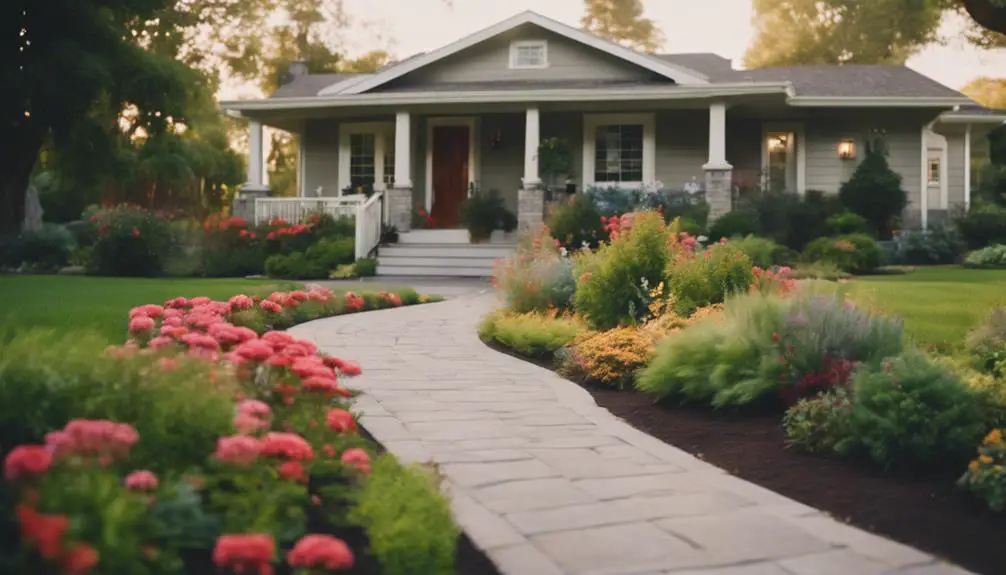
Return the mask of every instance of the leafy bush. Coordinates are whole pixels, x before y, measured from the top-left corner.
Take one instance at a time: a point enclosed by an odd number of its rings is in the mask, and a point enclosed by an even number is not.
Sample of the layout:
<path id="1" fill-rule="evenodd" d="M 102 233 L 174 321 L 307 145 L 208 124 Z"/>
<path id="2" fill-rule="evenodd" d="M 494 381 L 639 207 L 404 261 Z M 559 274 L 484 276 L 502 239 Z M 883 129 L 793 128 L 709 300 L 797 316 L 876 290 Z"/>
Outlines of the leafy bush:
<path id="1" fill-rule="evenodd" d="M 563 311 L 571 307 L 576 284 L 573 275 L 573 262 L 559 251 L 558 241 L 551 237 L 548 228 L 543 226 L 531 233 L 522 233 L 516 250 L 512 255 L 494 263 L 493 284 L 505 295 L 507 308 L 518 313 L 553 310 Z"/>
<path id="2" fill-rule="evenodd" d="M 994 376 L 993 374 L 975 369 L 970 358 L 964 357 L 940 355 L 936 355 L 931 358 L 936 362 L 953 372 L 980 400 L 987 415 L 984 419 L 998 425 L 1006 424 L 1006 379 Z"/>
<path id="3" fill-rule="evenodd" d="M 958 485 L 984 500 L 992 511 L 1001 512 L 1006 508 L 1006 474 L 1002 471 L 1006 463 L 1006 445 L 1004 441 L 1002 429 L 996 428 L 987 434 L 978 449 L 978 457 L 970 462 L 967 470 L 958 481 Z"/>
<path id="4" fill-rule="evenodd" d="M 761 227 L 758 212 L 751 208 L 734 209 L 722 215 L 711 224 L 708 234 L 710 241 L 717 241 L 723 238 L 745 237 L 759 234 Z"/>
<path id="5" fill-rule="evenodd" d="M 849 180 L 843 183 L 839 192 L 841 203 L 849 210 L 865 218 L 869 224 L 872 235 L 881 239 L 890 238 L 895 219 L 900 215 L 907 205 L 907 193 L 902 189 L 902 176 L 891 169 L 888 163 L 886 150 L 882 141 L 878 139 L 867 144 L 864 157 Z"/>
<path id="6" fill-rule="evenodd" d="M 758 227 L 755 234 L 769 238 L 791 249 L 800 250 L 811 241 L 821 236 L 828 218 L 839 211 L 838 202 L 834 195 L 812 190 L 808 190 L 804 195 L 782 192 L 769 192 L 763 193 L 750 202 L 750 208 L 756 212 L 758 217 Z"/>
<path id="7" fill-rule="evenodd" d="M 305 257 L 314 264 L 327 272 L 336 268 L 340 265 L 353 263 L 355 256 L 355 242 L 353 237 L 343 237 L 339 238 L 323 238 L 306 250 Z"/>
<path id="8" fill-rule="evenodd" d="M 585 246 L 595 250 L 600 242 L 606 239 L 607 235 L 601 222 L 601 214 L 592 200 L 586 194 L 575 194 L 571 198 L 555 207 L 548 216 L 547 223 L 553 237 L 557 239 L 563 247 L 573 252 Z"/>
<path id="9" fill-rule="evenodd" d="M 789 265 L 794 258 L 792 252 L 787 248 L 778 244 L 771 239 L 750 235 L 743 238 L 730 240 L 730 245 L 746 254 L 753 265 L 766 269 L 779 265 Z"/>
<path id="10" fill-rule="evenodd" d="M 554 316 L 535 312 L 514 314 L 500 310 L 489 315 L 480 323 L 479 332 L 481 339 L 488 342 L 492 341 L 530 357 L 548 357 L 564 346 L 571 344 L 580 333 L 586 330 L 586 325 L 578 318 L 567 316 Z"/>
<path id="11" fill-rule="evenodd" d="M 357 277 L 371 277 L 376 276 L 377 266 L 377 260 L 372 258 L 366 258 L 355 261 L 352 266 L 354 275 Z"/>
<path id="12" fill-rule="evenodd" d="M 68 263 L 72 252 L 76 246 L 74 236 L 63 226 L 52 224 L 44 224 L 39 229 L 22 231 L 5 249 L 2 264 L 17 268 L 24 265 L 34 270 L 43 271 L 57 271 Z"/>
<path id="13" fill-rule="evenodd" d="M 823 262 L 833 264 L 844 271 L 851 273 L 862 273 L 871 271 L 880 266 L 882 252 L 876 241 L 863 233 L 829 238 L 820 238 L 810 243 L 804 250 L 801 257 L 806 262 Z"/>
<path id="14" fill-rule="evenodd" d="M 852 405 L 847 391 L 842 387 L 817 396 L 803 399 L 788 409 L 783 419 L 783 425 L 786 432 L 788 443 L 810 453 L 832 453 L 839 442 L 847 438 L 850 434 L 848 420 Z"/>
<path id="15" fill-rule="evenodd" d="M 148 210 L 129 206 L 121 206 L 97 212 L 93 217 L 98 229 L 98 238 L 93 247 L 90 265 L 87 272 L 99 275 L 132 276 L 156 276 L 162 274 L 165 262 L 175 248 L 175 243 L 169 221 Z"/>
<path id="16" fill-rule="evenodd" d="M 858 214 L 848 211 L 844 211 L 828 218 L 825 223 L 825 230 L 828 236 L 833 236 L 855 234 L 868 234 L 871 232 L 869 223 L 866 219 Z"/>
<path id="17" fill-rule="evenodd" d="M 994 244 L 1006 244 L 1006 207 L 991 203 L 976 203 L 971 205 L 967 213 L 956 220 L 956 225 L 969 249 L 979 249 Z"/>
<path id="18" fill-rule="evenodd" d="M 895 249 L 892 260 L 887 263 L 910 265 L 924 265 L 947 264 L 956 263 L 965 250 L 965 245 L 955 230 L 944 226 L 935 226 L 928 230 L 912 230 L 904 232 L 895 238 Z"/>
<path id="19" fill-rule="evenodd" d="M 328 269 L 319 263 L 310 259 L 303 252 L 295 252 L 288 255 L 277 254 L 265 259 L 265 270 L 267 275 L 272 278 L 287 279 L 328 279 Z"/>
<path id="20" fill-rule="evenodd" d="M 845 453 L 862 449 L 877 463 L 885 467 L 898 466 L 934 466 L 967 454 L 986 431 L 989 422 L 984 419 L 979 399 L 948 369 L 931 362 L 921 353 L 910 352 L 878 364 L 868 365 L 857 371 L 853 380 L 854 402 L 849 420 L 850 437 L 838 445 L 838 451 Z"/>
<path id="21" fill-rule="evenodd" d="M 969 267 L 992 268 L 1006 267 L 1006 245 L 1002 244 L 995 244 L 987 247 L 970 252 L 965 259 L 965 265 Z"/>
<path id="22" fill-rule="evenodd" d="M 590 381 L 618 387 L 631 384 L 636 372 L 645 367 L 652 356 L 656 339 L 652 332 L 635 327 L 620 327 L 611 330 L 589 334 L 577 340 L 564 364 L 564 371 L 585 378 Z"/>
<path id="23" fill-rule="evenodd" d="M 729 294 L 746 292 L 754 282 L 754 275 L 751 261 L 743 251 L 729 243 L 717 243 L 709 247 L 700 256 L 688 251 L 678 254 L 667 270 L 667 287 L 675 302 L 675 312 L 686 317 L 699 308 L 718 303 L 722 303 Z"/>
<path id="24" fill-rule="evenodd" d="M 454 559 L 459 532 L 453 521 L 449 504 L 439 493 L 436 478 L 429 470 L 416 466 L 403 467 L 392 456 L 384 455 L 374 461 L 372 474 L 365 484 L 359 501 L 351 512 L 351 520 L 365 527 L 371 548 L 382 568 L 382 572 L 391 575 L 410 575 L 419 573 L 433 575 L 449 575 L 454 573 Z"/>
<path id="25" fill-rule="evenodd" d="M 577 280 L 574 301 L 577 311 L 584 315 L 590 325 L 597 329 L 610 329 L 624 322 L 636 321 L 646 314 L 649 288 L 660 284 L 669 259 L 668 240 L 663 220 L 658 214 L 650 212 L 632 215 L 630 228 L 621 231 L 609 243 L 603 244 L 596 252 L 581 252 L 575 256 L 575 265 Z"/>
<path id="26" fill-rule="evenodd" d="M 852 275 L 842 270 L 835 264 L 831 262 L 821 261 L 814 261 L 800 264 L 791 272 L 790 277 L 794 279 L 810 279 L 832 281 L 836 281 L 849 278 Z"/>
<path id="27" fill-rule="evenodd" d="M 1002 371 L 1006 366 L 1006 308 L 998 307 L 993 309 L 983 321 L 968 334 L 966 342 L 969 351 L 975 361 L 977 367 L 985 372 L 1006 376 Z"/>
<path id="28" fill-rule="evenodd" d="M 225 217 L 220 214 L 213 214 L 206 219 L 203 224 L 202 251 L 202 273 L 208 277 L 242 277 L 250 275 L 259 275 L 264 273 L 265 249 L 263 242 L 266 231 L 252 229 L 242 217 Z"/>
<path id="29" fill-rule="evenodd" d="M 517 216 L 506 208 L 504 199 L 495 189 L 486 194 L 478 193 L 469 197 L 460 207 L 460 221 L 468 231 L 473 241 L 483 241 L 488 239 L 494 230 L 513 231 L 517 226 Z"/>

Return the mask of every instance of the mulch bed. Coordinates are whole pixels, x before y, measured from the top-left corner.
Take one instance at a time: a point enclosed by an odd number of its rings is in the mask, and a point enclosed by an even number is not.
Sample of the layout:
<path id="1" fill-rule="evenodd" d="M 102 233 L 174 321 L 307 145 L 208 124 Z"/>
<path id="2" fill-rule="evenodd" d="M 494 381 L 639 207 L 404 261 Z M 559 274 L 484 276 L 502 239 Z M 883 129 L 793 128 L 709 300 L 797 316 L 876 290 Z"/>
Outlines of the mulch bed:
<path id="1" fill-rule="evenodd" d="M 714 411 L 706 408 L 655 403 L 652 396 L 630 391 L 619 391 L 575 381 L 592 394 L 597 404 L 638 429 L 746 480 L 823 511 L 854 526 L 917 548 L 981 574 L 998 575 L 1006 572 L 1006 515 L 992 513 L 983 503 L 956 488 L 955 480 L 963 472 L 966 462 L 943 471 L 921 474 L 885 473 L 857 462 L 811 455 L 786 447 L 781 413 L 738 413 Z M 494 349 L 547 368 L 552 366 L 547 360 L 524 358 L 495 344 Z"/>

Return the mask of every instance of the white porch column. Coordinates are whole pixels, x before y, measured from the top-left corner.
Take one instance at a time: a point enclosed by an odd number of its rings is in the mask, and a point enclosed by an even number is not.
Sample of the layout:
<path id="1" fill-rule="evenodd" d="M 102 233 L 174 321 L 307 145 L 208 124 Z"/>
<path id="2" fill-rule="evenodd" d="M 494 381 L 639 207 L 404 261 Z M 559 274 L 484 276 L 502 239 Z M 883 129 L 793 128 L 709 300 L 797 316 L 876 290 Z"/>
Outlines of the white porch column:
<path id="1" fill-rule="evenodd" d="M 407 232 L 411 230 L 413 184 L 411 178 L 411 114 L 407 111 L 398 111 L 396 115 L 394 146 L 395 152 L 394 179 L 393 186 L 386 192 L 388 220 L 390 224 L 396 227 L 399 232 Z"/>
<path id="2" fill-rule="evenodd" d="M 969 209 L 971 201 L 971 140 L 972 132 L 971 125 L 969 122 L 965 127 L 963 159 L 964 161 L 964 200 L 965 210 Z"/>
<path id="3" fill-rule="evenodd" d="M 704 166 L 705 172 L 705 179 L 706 201 L 710 207 L 709 216 L 710 222 L 731 210 L 732 206 L 732 165 L 726 161 L 726 104 L 722 102 L 712 102 L 709 107 L 709 138 L 708 161 Z"/>
<path id="4" fill-rule="evenodd" d="M 518 192 L 518 226 L 520 230 L 532 230 L 541 225 L 544 219 L 544 201 L 545 191 L 539 173 L 540 121 L 539 108 L 531 106 L 527 108 L 526 113 L 524 173 L 521 188 Z"/>
<path id="5" fill-rule="evenodd" d="M 251 187 L 259 188 L 263 187 L 264 160 L 263 156 L 264 144 L 263 125 L 259 122 L 252 120 L 249 123 L 249 153 L 247 171 L 247 185 Z"/>

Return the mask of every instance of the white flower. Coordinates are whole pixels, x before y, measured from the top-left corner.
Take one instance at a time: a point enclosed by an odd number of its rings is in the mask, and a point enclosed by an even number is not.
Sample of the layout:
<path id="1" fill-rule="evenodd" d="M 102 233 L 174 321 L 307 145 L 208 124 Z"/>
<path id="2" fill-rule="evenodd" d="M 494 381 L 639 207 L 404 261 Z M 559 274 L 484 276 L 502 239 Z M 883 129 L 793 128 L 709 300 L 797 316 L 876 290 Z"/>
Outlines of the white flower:
<path id="1" fill-rule="evenodd" d="M 699 243 L 703 243 L 707 242 L 709 238 L 707 236 L 703 235 L 699 235 L 696 239 Z"/>
<path id="2" fill-rule="evenodd" d="M 562 257 L 566 257 L 568 254 L 568 253 L 565 247 L 560 247 L 559 252 Z"/>

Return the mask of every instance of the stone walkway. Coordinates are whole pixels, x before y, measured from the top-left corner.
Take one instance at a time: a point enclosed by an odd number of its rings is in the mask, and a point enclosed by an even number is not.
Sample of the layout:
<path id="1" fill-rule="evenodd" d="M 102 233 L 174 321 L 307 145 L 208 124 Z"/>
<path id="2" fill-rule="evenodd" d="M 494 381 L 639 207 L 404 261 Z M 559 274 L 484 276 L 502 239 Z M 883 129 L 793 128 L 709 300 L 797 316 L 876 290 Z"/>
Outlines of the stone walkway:
<path id="1" fill-rule="evenodd" d="M 631 427 L 596 405 L 586 391 L 546 370 L 489 349 L 477 339 L 476 324 L 496 303 L 493 296 L 474 288 L 447 302 L 325 319 L 298 326 L 292 332 L 317 342 L 324 350 L 360 362 L 365 372 L 352 385 L 366 393 L 356 401 L 367 431 L 402 460 L 439 463 L 458 523 L 506 575 L 644 575 L 654 574 L 695 575 L 961 575 L 969 572 L 943 563 L 922 552 L 845 525 L 816 510 L 742 480 Z"/>

